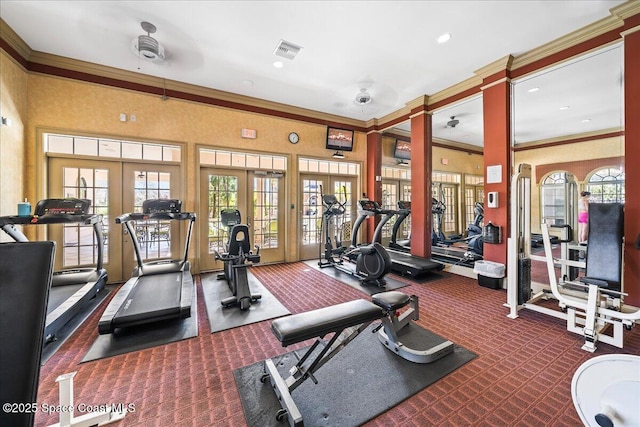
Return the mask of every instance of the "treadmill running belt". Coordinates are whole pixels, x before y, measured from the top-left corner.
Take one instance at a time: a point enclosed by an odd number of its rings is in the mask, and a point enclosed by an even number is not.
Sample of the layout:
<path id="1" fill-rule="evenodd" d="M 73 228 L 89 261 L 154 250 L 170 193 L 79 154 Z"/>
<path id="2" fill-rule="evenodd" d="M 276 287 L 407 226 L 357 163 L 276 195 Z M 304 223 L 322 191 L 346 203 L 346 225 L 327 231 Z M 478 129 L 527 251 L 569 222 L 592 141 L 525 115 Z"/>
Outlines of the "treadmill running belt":
<path id="1" fill-rule="evenodd" d="M 83 283 L 81 284 L 67 285 L 63 286 L 51 287 L 49 294 L 49 299 L 47 309 L 47 314 L 51 313 L 54 310 L 69 299 L 73 295 L 87 283 Z"/>
<path id="2" fill-rule="evenodd" d="M 442 269 L 443 265 L 441 263 L 427 259 L 413 256 L 409 254 L 392 250 L 388 250 L 388 252 L 392 261 L 392 270 L 403 275 L 406 274 L 415 277 L 421 274 L 434 270 L 438 271 Z"/>
<path id="3" fill-rule="evenodd" d="M 163 318 L 165 315 L 170 316 L 180 311 L 181 293 L 181 288 L 183 272 L 178 272 L 138 277 L 136 284 L 129 294 L 126 302 L 121 306 L 113 320 L 115 326 L 125 324 L 133 324 L 141 320 L 149 318 Z"/>

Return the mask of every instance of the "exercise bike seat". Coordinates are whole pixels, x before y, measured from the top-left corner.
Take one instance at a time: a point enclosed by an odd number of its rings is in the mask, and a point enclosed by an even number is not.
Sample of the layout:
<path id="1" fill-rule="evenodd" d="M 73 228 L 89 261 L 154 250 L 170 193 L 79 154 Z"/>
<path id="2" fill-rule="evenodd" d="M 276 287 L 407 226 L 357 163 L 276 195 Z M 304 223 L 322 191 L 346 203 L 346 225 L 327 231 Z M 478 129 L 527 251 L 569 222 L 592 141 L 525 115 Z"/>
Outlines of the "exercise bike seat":
<path id="1" fill-rule="evenodd" d="M 409 295 L 402 292 L 394 291 L 386 291 L 388 292 L 383 292 L 372 295 L 372 302 L 383 309 L 388 312 L 396 310 L 406 306 L 406 305 L 410 303 L 411 299 Z"/>
<path id="2" fill-rule="evenodd" d="M 246 255 L 252 254 L 250 245 L 249 236 L 249 229 L 248 225 L 244 224 L 237 224 L 232 227 L 229 243 L 229 253 L 234 254 L 238 254 L 242 253 Z"/>

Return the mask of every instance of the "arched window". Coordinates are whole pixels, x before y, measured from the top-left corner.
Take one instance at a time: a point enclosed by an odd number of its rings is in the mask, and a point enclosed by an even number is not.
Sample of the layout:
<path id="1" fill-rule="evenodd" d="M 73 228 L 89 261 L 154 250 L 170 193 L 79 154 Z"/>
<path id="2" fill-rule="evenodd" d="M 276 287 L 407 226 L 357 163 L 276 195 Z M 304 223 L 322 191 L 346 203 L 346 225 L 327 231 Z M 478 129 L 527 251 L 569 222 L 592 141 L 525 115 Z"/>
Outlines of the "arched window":
<path id="1" fill-rule="evenodd" d="M 592 174 L 588 181 L 587 188 L 591 193 L 590 202 L 601 203 L 621 202 L 624 203 L 625 199 L 625 176 L 624 171 L 620 168 L 611 167 L 598 170 Z"/>
<path id="2" fill-rule="evenodd" d="M 562 225 L 567 222 L 566 186 L 569 180 L 566 172 L 555 172 L 548 176 L 542 181 L 541 190 L 541 205 L 542 221 L 548 224 Z"/>

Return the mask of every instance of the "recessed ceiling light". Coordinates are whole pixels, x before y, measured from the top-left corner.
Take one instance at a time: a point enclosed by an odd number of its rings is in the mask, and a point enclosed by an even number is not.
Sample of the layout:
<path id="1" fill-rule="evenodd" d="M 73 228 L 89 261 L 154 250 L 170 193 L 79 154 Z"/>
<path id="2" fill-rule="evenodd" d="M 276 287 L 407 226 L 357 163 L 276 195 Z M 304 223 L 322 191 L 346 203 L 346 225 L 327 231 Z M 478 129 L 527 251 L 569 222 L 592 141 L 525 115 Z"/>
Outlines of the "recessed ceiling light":
<path id="1" fill-rule="evenodd" d="M 243 80 L 242 83 L 244 86 L 253 86 L 254 84 L 254 82 L 250 80 L 246 79 L 248 80 Z"/>
<path id="2" fill-rule="evenodd" d="M 451 39 L 452 35 L 449 33 L 444 33 L 437 38 L 437 42 L 440 44 L 445 43 Z"/>
<path id="3" fill-rule="evenodd" d="M 582 123 L 587 123 L 591 121 L 591 119 L 584 119 L 583 118 Z"/>
<path id="4" fill-rule="evenodd" d="M 283 62 L 279 61 L 275 61 L 273 64 L 274 67 L 277 68 L 283 68 Z"/>
<path id="5" fill-rule="evenodd" d="M 537 87 L 533 87 L 533 88 L 528 89 L 529 94 L 530 93 L 536 92 L 541 88 Z"/>
<path id="6" fill-rule="evenodd" d="M 562 106 L 558 109 L 562 110 L 566 110 L 570 108 L 570 106 Z"/>

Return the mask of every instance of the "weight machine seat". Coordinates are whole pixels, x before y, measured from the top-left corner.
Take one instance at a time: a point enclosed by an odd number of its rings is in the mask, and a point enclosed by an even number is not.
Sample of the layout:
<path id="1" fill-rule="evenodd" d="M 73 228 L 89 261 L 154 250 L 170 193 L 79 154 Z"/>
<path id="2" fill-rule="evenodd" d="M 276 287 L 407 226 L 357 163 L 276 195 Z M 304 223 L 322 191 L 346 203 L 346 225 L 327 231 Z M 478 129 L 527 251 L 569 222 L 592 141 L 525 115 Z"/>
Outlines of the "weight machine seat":
<path id="1" fill-rule="evenodd" d="M 580 278 L 580 282 L 587 284 L 592 283 L 609 290 L 621 291 L 623 235 L 624 237 L 623 207 L 622 203 L 589 203 L 589 233 L 587 247 L 585 277 Z"/>
<path id="2" fill-rule="evenodd" d="M 402 292 L 396 291 L 389 291 L 385 292 L 379 293 L 372 295 L 372 302 L 378 306 L 382 308 L 387 312 L 393 311 L 401 308 L 407 305 L 411 300 L 411 296 Z"/>
<path id="3" fill-rule="evenodd" d="M 274 320 L 271 325 L 272 331 L 284 347 L 309 339 L 324 336 L 330 333 L 340 331 L 345 328 L 380 319 L 386 315 L 385 309 L 367 300 L 360 299 L 285 317 Z"/>

